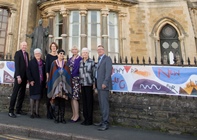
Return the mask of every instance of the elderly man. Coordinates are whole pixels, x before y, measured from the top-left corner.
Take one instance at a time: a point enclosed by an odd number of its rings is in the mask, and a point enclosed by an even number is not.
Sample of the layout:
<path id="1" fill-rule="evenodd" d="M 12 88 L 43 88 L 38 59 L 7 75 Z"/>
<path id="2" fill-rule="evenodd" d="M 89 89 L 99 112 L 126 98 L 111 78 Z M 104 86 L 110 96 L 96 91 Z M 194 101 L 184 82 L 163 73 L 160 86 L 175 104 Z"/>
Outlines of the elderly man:
<path id="1" fill-rule="evenodd" d="M 11 118 L 16 118 L 16 115 L 14 113 L 14 109 L 17 97 L 18 95 L 18 99 L 16 107 L 16 114 L 25 115 L 27 114 L 21 110 L 22 108 L 23 100 L 24 102 L 26 88 L 27 80 L 26 72 L 28 65 L 29 61 L 29 57 L 27 52 L 26 51 L 27 47 L 27 43 L 26 42 L 22 42 L 20 45 L 20 49 L 21 48 L 18 52 L 17 50 L 14 57 L 15 67 L 14 79 L 15 78 L 14 84 L 13 91 L 10 101 L 9 111 L 8 116 L 13 117 Z"/>

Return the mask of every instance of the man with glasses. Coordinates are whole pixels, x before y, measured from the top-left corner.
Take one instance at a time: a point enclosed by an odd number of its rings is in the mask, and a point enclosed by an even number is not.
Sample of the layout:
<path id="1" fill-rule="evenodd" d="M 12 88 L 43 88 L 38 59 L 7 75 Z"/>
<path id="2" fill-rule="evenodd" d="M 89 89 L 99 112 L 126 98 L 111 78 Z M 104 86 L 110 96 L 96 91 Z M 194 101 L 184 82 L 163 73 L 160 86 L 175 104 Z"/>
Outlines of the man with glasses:
<path id="1" fill-rule="evenodd" d="M 96 85 L 98 92 L 98 97 L 100 109 L 102 115 L 102 119 L 100 123 L 96 124 L 95 125 L 99 126 L 98 130 L 103 131 L 108 129 L 109 127 L 109 92 L 112 88 L 112 81 L 111 77 L 112 67 L 112 62 L 111 58 L 106 55 L 105 54 L 104 47 L 101 45 L 99 45 L 97 49 L 99 57 L 96 72 Z"/>

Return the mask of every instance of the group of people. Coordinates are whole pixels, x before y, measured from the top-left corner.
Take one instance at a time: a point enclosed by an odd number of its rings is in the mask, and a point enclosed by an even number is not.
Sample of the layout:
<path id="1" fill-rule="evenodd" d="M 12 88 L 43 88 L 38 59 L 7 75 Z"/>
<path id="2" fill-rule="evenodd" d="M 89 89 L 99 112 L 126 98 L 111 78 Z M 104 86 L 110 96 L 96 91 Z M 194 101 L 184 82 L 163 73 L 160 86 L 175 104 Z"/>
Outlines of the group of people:
<path id="1" fill-rule="evenodd" d="M 109 129 L 109 92 L 112 87 L 111 75 L 112 69 L 112 62 L 111 58 L 105 55 L 104 47 L 100 44 L 97 48 L 99 58 L 97 65 L 89 56 L 89 52 L 88 48 L 82 48 L 80 57 L 78 47 L 73 47 L 71 51 L 73 55 L 68 61 L 65 61 L 65 51 L 61 49 L 58 49 L 58 45 L 54 42 L 50 43 L 50 48 L 51 52 L 46 56 L 46 61 L 43 60 L 42 53 L 41 49 L 37 48 L 34 49 L 34 58 L 29 61 L 29 56 L 26 51 L 27 47 L 27 43 L 22 41 L 21 45 L 21 49 L 15 53 L 14 59 L 15 63 L 15 71 L 14 78 L 15 78 L 12 96 L 11 96 L 8 116 L 15 118 L 20 115 L 26 115 L 27 113 L 22 110 L 22 105 L 25 97 L 26 85 L 29 81 L 30 99 L 30 118 L 40 118 L 39 111 L 39 104 L 40 100 L 45 93 L 44 90 L 47 89 L 47 118 L 54 119 L 54 123 L 66 123 L 65 117 L 65 101 L 69 99 L 71 100 L 72 116 L 69 122 L 77 122 L 80 120 L 79 109 L 79 100 L 82 96 L 83 109 L 83 113 L 84 121 L 80 124 L 85 125 L 93 125 L 93 92 L 96 87 L 98 93 L 98 97 L 101 114 L 101 121 L 98 123 L 94 123 L 94 125 L 97 125 L 99 130 L 103 131 Z M 16 105 L 16 111 L 14 114 L 15 103 Z"/>

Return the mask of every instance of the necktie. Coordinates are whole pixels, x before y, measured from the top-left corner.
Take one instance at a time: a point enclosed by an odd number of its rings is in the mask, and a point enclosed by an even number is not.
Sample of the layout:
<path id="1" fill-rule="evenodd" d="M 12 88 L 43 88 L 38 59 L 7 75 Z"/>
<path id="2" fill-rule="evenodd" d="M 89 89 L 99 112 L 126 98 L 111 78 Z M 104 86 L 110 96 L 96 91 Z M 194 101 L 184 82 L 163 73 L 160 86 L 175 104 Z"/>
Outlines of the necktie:
<path id="1" fill-rule="evenodd" d="M 99 57 L 98 60 L 97 68 L 98 68 L 98 64 L 100 63 L 101 57 Z M 96 71 L 95 78 L 97 78 L 97 70 Z"/>
<path id="2" fill-rule="evenodd" d="M 27 67 L 28 67 L 28 63 L 27 56 L 25 52 L 25 50 L 23 53 L 26 66 Z"/>
<path id="3" fill-rule="evenodd" d="M 100 63 L 100 61 L 101 57 L 98 58 L 98 63 Z"/>

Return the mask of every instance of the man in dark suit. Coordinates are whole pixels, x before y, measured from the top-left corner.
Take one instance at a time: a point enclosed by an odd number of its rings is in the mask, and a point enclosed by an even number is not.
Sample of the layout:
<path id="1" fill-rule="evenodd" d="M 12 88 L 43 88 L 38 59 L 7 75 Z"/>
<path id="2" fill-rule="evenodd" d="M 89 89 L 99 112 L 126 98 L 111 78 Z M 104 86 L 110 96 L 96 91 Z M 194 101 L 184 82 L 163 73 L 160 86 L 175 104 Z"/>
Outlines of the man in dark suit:
<path id="1" fill-rule="evenodd" d="M 111 77 L 112 69 L 112 62 L 111 58 L 105 55 L 104 48 L 102 45 L 99 45 L 97 49 L 99 57 L 99 58 L 96 71 L 96 85 L 98 92 L 98 96 L 99 104 L 102 116 L 102 121 L 98 124 L 94 124 L 99 126 L 98 130 L 103 131 L 108 129 L 109 127 L 109 92 L 112 88 L 112 81 Z"/>
<path id="2" fill-rule="evenodd" d="M 25 115 L 27 114 L 21 110 L 23 101 L 24 101 L 26 88 L 27 80 L 26 72 L 29 62 L 29 57 L 27 52 L 26 51 L 27 47 L 27 43 L 26 42 L 22 42 L 20 45 L 20 49 L 18 52 L 17 50 L 14 57 L 15 67 L 14 79 L 15 78 L 14 84 L 13 91 L 10 101 L 9 111 L 8 116 L 13 117 L 11 118 L 16 118 L 16 115 L 14 113 L 14 109 L 17 97 L 18 95 L 18 98 L 16 108 L 16 114 Z"/>

